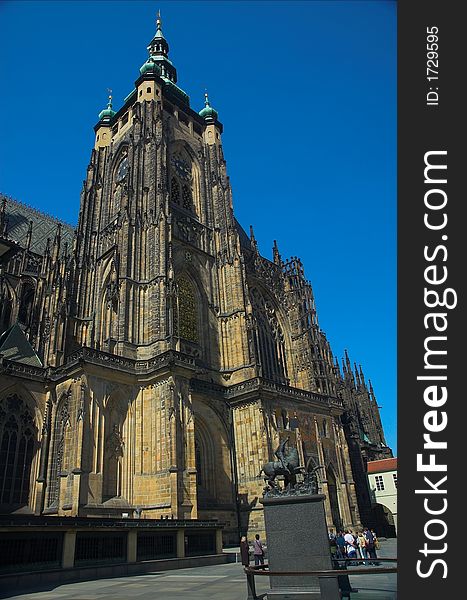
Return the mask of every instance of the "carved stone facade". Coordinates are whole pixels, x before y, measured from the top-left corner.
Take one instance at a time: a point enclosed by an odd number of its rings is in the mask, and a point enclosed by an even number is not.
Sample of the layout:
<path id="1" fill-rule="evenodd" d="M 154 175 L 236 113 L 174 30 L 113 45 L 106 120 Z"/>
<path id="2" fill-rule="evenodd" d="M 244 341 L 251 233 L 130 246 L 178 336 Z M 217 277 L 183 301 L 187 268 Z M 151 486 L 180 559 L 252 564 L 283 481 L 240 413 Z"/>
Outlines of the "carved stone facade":
<path id="1" fill-rule="evenodd" d="M 2 511 L 30 511 L 40 514 L 120 516 L 125 512 L 150 519 L 170 514 L 177 518 L 216 518 L 225 523 L 225 541 L 237 543 L 239 532 L 262 532 L 262 508 L 258 501 L 265 485 L 259 471 L 286 435 L 297 448 L 303 466 L 311 459 L 325 468 L 320 472 L 320 491 L 326 495 L 326 516 L 330 526 L 358 525 L 370 502 L 358 476 L 366 460 L 388 456 L 375 396 L 360 370 L 352 371 L 347 357 L 342 371 L 318 322 L 312 290 L 298 257 L 283 262 L 275 243 L 272 262 L 259 254 L 253 232 L 249 237 L 234 218 L 231 190 L 222 148 L 222 126 L 208 100 L 200 114 L 190 108 L 188 96 L 176 85 L 176 70 L 167 58 L 168 45 L 159 27 L 149 47 L 151 53 L 123 106 L 115 113 L 110 106 L 100 114 L 95 141 L 81 195 L 77 230 L 5 198 L 0 211 L 1 284 L 0 329 L 0 487 Z M 12 335 L 17 336 L 16 354 L 12 352 Z M 39 231 L 44 243 L 34 245 Z"/>

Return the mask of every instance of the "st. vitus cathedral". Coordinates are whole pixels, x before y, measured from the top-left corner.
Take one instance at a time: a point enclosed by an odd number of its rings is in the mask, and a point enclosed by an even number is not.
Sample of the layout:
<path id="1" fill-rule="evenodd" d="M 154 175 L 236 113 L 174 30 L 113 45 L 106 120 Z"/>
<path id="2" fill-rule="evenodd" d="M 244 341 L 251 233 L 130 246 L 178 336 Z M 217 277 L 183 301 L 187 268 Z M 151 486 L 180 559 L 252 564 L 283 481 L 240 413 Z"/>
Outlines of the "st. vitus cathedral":
<path id="1" fill-rule="evenodd" d="M 386 444 L 373 388 L 346 355 L 341 367 L 318 323 L 312 290 L 299 258 L 282 259 L 275 241 L 271 261 L 260 254 L 252 231 L 247 235 L 234 217 L 231 189 L 222 148 L 222 125 L 207 96 L 199 114 L 190 107 L 189 97 L 179 86 L 159 21 L 134 88 L 118 111 L 113 111 L 111 97 L 95 128 L 95 141 L 81 194 L 77 229 L 12 199 L 2 198 L 0 214 L 0 512 L 80 516 L 122 516 L 218 519 L 225 524 L 224 541 L 236 543 L 239 533 L 263 531 L 261 498 L 264 482 L 259 471 L 285 437 L 298 448 L 301 463 L 321 465 L 320 481 L 330 527 L 369 524 L 372 516 L 365 462 L 393 455 Z"/>

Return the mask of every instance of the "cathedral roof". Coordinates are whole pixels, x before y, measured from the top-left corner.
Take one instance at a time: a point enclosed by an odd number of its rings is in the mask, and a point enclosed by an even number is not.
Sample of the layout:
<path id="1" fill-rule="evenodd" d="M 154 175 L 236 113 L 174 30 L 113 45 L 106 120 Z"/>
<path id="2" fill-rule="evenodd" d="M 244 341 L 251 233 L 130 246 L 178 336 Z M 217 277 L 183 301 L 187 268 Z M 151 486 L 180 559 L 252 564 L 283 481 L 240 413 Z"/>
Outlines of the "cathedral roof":
<path id="1" fill-rule="evenodd" d="M 13 199 L 7 197 L 6 208 L 6 216 L 8 221 L 6 233 L 7 238 L 14 241 L 22 247 L 26 247 L 27 243 L 27 237 L 30 223 L 32 220 L 32 234 L 30 250 L 37 254 L 42 255 L 45 249 L 47 243 L 47 239 L 53 240 L 57 230 L 57 226 L 61 224 L 61 236 L 62 244 L 66 242 L 71 250 L 73 242 L 74 232 L 74 228 L 70 225 L 54 217 Z"/>
<path id="2" fill-rule="evenodd" d="M 15 324 L 5 331 L 0 337 L 0 355 L 4 358 L 13 361 L 32 366 L 43 367 L 42 363 L 29 342 L 18 324 Z"/>

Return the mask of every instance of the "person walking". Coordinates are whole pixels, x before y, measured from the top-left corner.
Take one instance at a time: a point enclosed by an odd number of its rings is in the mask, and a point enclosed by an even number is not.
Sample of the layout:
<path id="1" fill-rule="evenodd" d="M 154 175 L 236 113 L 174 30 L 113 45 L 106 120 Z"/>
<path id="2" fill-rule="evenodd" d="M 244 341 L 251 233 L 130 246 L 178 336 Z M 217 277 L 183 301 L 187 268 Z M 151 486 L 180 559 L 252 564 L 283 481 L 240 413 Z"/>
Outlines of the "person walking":
<path id="1" fill-rule="evenodd" d="M 337 537 L 336 536 L 337 550 L 337 557 L 340 558 L 344 558 L 345 556 L 345 542 L 344 535 L 342 531 L 339 531 Z"/>
<path id="2" fill-rule="evenodd" d="M 360 554 L 360 555 L 363 560 L 363 564 L 366 565 L 365 561 L 368 557 L 366 546 L 367 542 L 365 536 L 364 536 L 362 531 L 360 531 L 359 530 L 357 539 L 358 541 L 358 547 Z"/>
<path id="3" fill-rule="evenodd" d="M 259 534 L 255 534 L 255 539 L 253 542 L 253 553 L 256 567 L 258 564 L 264 565 L 264 551 L 262 543 L 261 543 Z"/>
<path id="4" fill-rule="evenodd" d="M 375 549 L 378 550 L 379 550 L 380 546 L 379 541 L 375 532 L 374 529 L 370 529 L 371 533 L 373 534 L 374 540 Z"/>
<path id="5" fill-rule="evenodd" d="M 375 545 L 375 537 L 371 531 L 366 527 L 364 529 L 364 534 L 366 541 L 366 546 L 368 557 L 370 561 L 377 560 L 377 557 Z M 369 562 L 374 565 L 378 563 L 375 562 Z"/>
<path id="6" fill-rule="evenodd" d="M 249 547 L 248 542 L 246 536 L 242 536 L 241 538 L 240 545 L 240 552 L 242 565 L 247 566 L 249 566 L 250 562 L 249 551 Z"/>
<path id="7" fill-rule="evenodd" d="M 352 531 L 349 529 L 345 535 L 344 537 L 346 544 L 346 550 L 347 558 L 352 559 L 357 557 L 356 551 L 356 545 L 354 537 Z"/>

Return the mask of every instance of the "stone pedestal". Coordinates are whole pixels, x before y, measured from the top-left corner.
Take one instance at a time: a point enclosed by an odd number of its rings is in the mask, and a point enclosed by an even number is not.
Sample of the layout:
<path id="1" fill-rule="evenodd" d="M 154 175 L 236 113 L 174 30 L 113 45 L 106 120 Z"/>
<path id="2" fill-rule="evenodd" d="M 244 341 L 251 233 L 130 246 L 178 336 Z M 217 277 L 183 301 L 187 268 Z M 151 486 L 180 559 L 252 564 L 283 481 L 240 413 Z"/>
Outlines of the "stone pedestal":
<path id="1" fill-rule="evenodd" d="M 332 565 L 324 507 L 324 495 L 317 494 L 313 495 L 286 495 L 264 498 L 260 500 L 264 507 L 264 512 L 269 570 L 289 572 L 321 570 L 332 570 Z M 271 589 L 267 594 L 269 600 L 337 600 L 341 598 L 336 578 L 320 578 L 313 576 L 270 576 Z"/>

